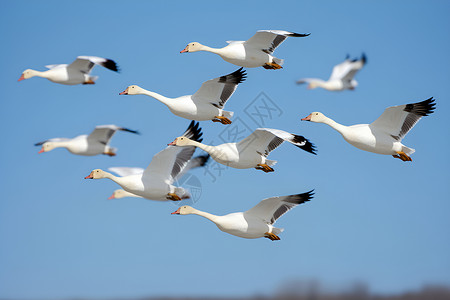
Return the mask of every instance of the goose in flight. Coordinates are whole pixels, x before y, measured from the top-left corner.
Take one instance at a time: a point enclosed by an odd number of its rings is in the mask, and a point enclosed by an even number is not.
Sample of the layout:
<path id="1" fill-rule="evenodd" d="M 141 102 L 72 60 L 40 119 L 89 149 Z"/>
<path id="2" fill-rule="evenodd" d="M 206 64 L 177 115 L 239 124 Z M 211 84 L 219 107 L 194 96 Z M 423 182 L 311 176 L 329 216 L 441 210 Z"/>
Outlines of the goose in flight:
<path id="1" fill-rule="evenodd" d="M 45 66 L 50 70 L 44 71 L 39 71 L 28 69 L 24 71 L 18 81 L 31 78 L 36 76 L 48 79 L 53 82 L 66 85 L 89 84 L 95 84 L 95 80 L 99 77 L 90 75 L 91 71 L 95 65 L 99 65 L 116 72 L 119 71 L 117 64 L 112 60 L 94 56 L 78 56 L 77 59 L 70 64 L 59 64 L 49 65 Z"/>
<path id="2" fill-rule="evenodd" d="M 125 191 L 150 200 L 165 201 L 169 200 L 178 201 L 184 199 L 190 198 L 189 192 L 182 187 L 177 187 L 173 185 L 174 180 L 185 169 L 195 150 L 195 147 L 189 147 L 183 148 L 168 146 L 165 149 L 154 155 L 152 160 L 148 166 L 142 174 L 137 174 L 119 177 L 100 169 L 93 170 L 85 179 L 97 179 L 108 178 L 120 185 Z M 201 142 L 201 129 L 197 123 L 192 121 L 182 137 L 190 138 L 195 141 Z"/>
<path id="3" fill-rule="evenodd" d="M 274 172 L 272 166 L 276 164 L 276 161 L 266 159 L 270 153 L 284 142 L 286 141 L 310 153 L 315 154 L 315 146 L 302 136 L 289 133 L 278 129 L 262 128 L 258 128 L 250 135 L 237 143 L 227 143 L 216 146 L 209 146 L 182 136 L 177 138 L 168 145 L 173 145 L 185 147 L 195 146 L 207 152 L 216 161 L 224 165 L 239 169 L 253 168 L 266 172 Z"/>
<path id="4" fill-rule="evenodd" d="M 56 148 L 65 148 L 73 154 L 88 156 L 92 156 L 100 154 L 103 154 L 115 157 L 117 149 L 108 145 L 112 137 L 117 130 L 138 134 L 140 133 L 137 131 L 114 125 L 102 125 L 97 127 L 88 135 L 81 135 L 71 139 L 69 138 L 54 138 L 34 144 L 37 146 L 42 146 L 41 150 L 38 153 L 48 152 Z"/>
<path id="5" fill-rule="evenodd" d="M 205 166 L 209 158 L 209 155 L 201 155 L 191 159 L 183 170 L 176 176 L 175 181 L 177 181 L 187 173 L 191 169 Z M 112 167 L 107 169 L 117 174 L 122 177 L 132 175 L 143 174 L 145 170 L 143 168 L 135 167 Z M 113 193 L 107 200 L 116 199 L 127 197 L 137 197 L 142 198 L 142 197 L 132 193 L 126 191 L 122 189 L 116 189 Z"/>
<path id="6" fill-rule="evenodd" d="M 301 194 L 267 198 L 258 203 L 257 205 L 244 212 L 238 212 L 220 216 L 215 215 L 195 209 L 190 206 L 182 206 L 172 213 L 180 215 L 195 214 L 206 218 L 214 223 L 221 231 L 243 238 L 252 239 L 264 237 L 273 241 L 280 240 L 278 235 L 285 229 L 274 227 L 275 222 L 284 214 L 298 205 L 311 200 L 314 194 L 312 189 L 311 191 Z"/>
<path id="7" fill-rule="evenodd" d="M 225 111 L 224 107 L 227 101 L 233 94 L 239 84 L 245 80 L 246 76 L 245 70 L 242 67 L 233 73 L 209 80 L 203 83 L 199 90 L 195 94 L 183 96 L 175 98 L 168 98 L 159 94 L 144 89 L 136 85 L 132 85 L 118 95 L 146 95 L 152 97 L 166 105 L 173 114 L 186 119 L 199 121 L 210 120 L 224 124 L 231 124 L 230 118 L 233 116 L 234 112 Z"/>
<path id="8" fill-rule="evenodd" d="M 235 65 L 248 68 L 263 67 L 266 69 L 281 69 L 284 61 L 285 60 L 274 57 L 273 53 L 278 46 L 288 37 L 305 37 L 311 34 L 302 34 L 280 30 L 258 30 L 251 38 L 246 41 L 227 41 L 228 46 L 221 48 L 212 48 L 201 44 L 197 42 L 190 42 L 180 53 L 194 52 L 201 51 L 205 51 L 217 54 L 224 60 Z"/>
<path id="9" fill-rule="evenodd" d="M 323 88 L 330 91 L 341 91 L 347 89 L 353 90 L 358 84 L 354 77 L 359 70 L 361 70 L 366 63 L 367 60 L 365 54 L 363 53 L 360 59 L 356 59 L 350 60 L 348 55 L 345 61 L 335 66 L 329 79 L 325 81 L 321 79 L 313 78 L 304 78 L 297 81 L 297 84 L 308 83 L 308 89 L 313 89 L 319 87 Z"/>
<path id="10" fill-rule="evenodd" d="M 379 154 L 390 155 L 403 161 L 412 161 L 410 155 L 416 151 L 400 143 L 405 136 L 415 125 L 422 117 L 433 113 L 435 106 L 434 98 L 430 98 L 421 102 L 390 107 L 386 109 L 380 117 L 370 124 L 361 124 L 349 126 L 342 125 L 327 117 L 319 112 L 314 112 L 300 120 L 326 124 L 340 133 L 347 142 L 359 149 Z"/>

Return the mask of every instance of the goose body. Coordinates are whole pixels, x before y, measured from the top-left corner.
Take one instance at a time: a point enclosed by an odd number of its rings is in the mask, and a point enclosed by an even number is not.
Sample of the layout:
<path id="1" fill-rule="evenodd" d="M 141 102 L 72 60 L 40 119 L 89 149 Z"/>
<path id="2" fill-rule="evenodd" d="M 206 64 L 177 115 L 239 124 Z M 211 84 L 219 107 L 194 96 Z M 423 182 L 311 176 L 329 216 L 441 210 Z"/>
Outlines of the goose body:
<path id="1" fill-rule="evenodd" d="M 178 173 L 174 179 L 175 181 L 180 179 L 183 176 L 191 169 L 199 167 L 205 166 L 209 158 L 209 155 L 202 155 L 193 158 L 189 160 L 186 166 Z M 141 175 L 144 173 L 145 169 L 136 167 L 132 168 L 128 167 L 112 167 L 107 169 L 117 174 L 120 176 Z M 126 191 L 122 189 L 116 189 L 113 193 L 108 199 L 118 199 L 126 197 L 142 197 L 135 194 Z"/>
<path id="2" fill-rule="evenodd" d="M 367 60 L 365 54 L 363 54 L 360 60 L 356 59 L 351 60 L 347 57 L 345 61 L 335 66 L 329 79 L 325 81 L 321 79 L 313 78 L 304 78 L 297 81 L 297 84 L 308 83 L 308 89 L 313 89 L 318 87 L 323 88 L 330 91 L 340 91 L 348 89 L 352 90 L 356 88 L 357 84 L 357 81 L 353 79 L 357 72 L 362 69 L 365 64 Z"/>
<path id="3" fill-rule="evenodd" d="M 121 186 L 125 191 L 147 199 L 160 201 L 175 200 L 182 200 L 190 197 L 189 192 L 182 187 L 177 187 L 172 184 L 178 176 L 185 169 L 195 150 L 195 147 L 187 147 L 183 149 L 171 146 L 169 146 L 154 156 L 148 167 L 141 173 L 137 172 L 133 174 L 125 176 L 116 176 L 108 172 L 98 169 L 93 170 L 85 179 L 98 179 L 107 178 L 112 180 Z M 201 142 L 201 128 L 193 120 L 183 136 L 192 138 L 194 140 Z"/>
<path id="4" fill-rule="evenodd" d="M 183 96 L 176 98 L 169 98 L 153 92 L 144 89 L 136 85 L 129 86 L 126 90 L 120 93 L 120 95 L 136 95 L 143 94 L 154 98 L 166 105 L 173 114 L 186 119 L 200 121 L 210 120 L 224 124 L 229 124 L 232 122 L 228 119 L 233 116 L 233 112 L 225 111 L 224 108 L 225 104 L 235 91 L 239 83 L 243 82 L 246 77 L 245 71 L 242 68 L 230 74 L 226 75 L 204 82 L 199 90 L 195 94 Z"/>
<path id="5" fill-rule="evenodd" d="M 113 60 L 92 56 L 78 56 L 76 60 L 70 64 L 63 64 L 51 65 L 45 66 L 50 70 L 44 71 L 39 71 L 28 69 L 24 71 L 18 81 L 34 77 L 34 76 L 45 78 L 53 82 L 66 85 L 89 84 L 94 84 L 98 77 L 90 75 L 92 68 L 96 65 L 100 65 L 106 68 L 117 72 L 119 71 L 117 65 Z"/>
<path id="6" fill-rule="evenodd" d="M 281 130 L 266 128 L 258 128 L 251 135 L 237 143 L 227 143 L 215 146 L 205 145 L 196 141 L 192 141 L 184 137 L 178 137 L 169 145 L 184 146 L 195 146 L 205 151 L 216 161 L 224 165 L 234 168 L 241 169 L 254 168 L 269 172 L 273 171 L 272 167 L 276 161 L 266 159 L 270 152 L 286 141 L 308 152 L 315 154 L 315 146 L 302 136 L 289 133 Z"/>
<path id="7" fill-rule="evenodd" d="M 274 224 L 278 218 L 297 205 L 310 201 L 313 196 L 313 191 L 301 194 L 278 197 L 274 197 L 265 199 L 252 208 L 244 212 L 238 212 L 220 216 L 215 215 L 195 209 L 189 206 L 183 206 L 171 214 L 181 214 L 179 215 L 195 214 L 206 218 L 214 223 L 220 230 L 229 234 L 243 238 L 252 239 L 264 237 L 273 240 L 281 240 L 278 236 L 284 229 L 275 227 Z"/>
<path id="8" fill-rule="evenodd" d="M 205 51 L 216 54 L 226 61 L 235 65 L 248 68 L 263 67 L 267 69 L 281 69 L 284 61 L 273 56 L 273 53 L 278 46 L 288 37 L 305 37 L 310 34 L 301 34 L 279 30 L 259 30 L 248 41 L 228 41 L 229 45 L 222 48 L 212 48 L 201 44 L 197 42 L 190 42 L 180 53 L 190 52 Z"/>
<path id="9" fill-rule="evenodd" d="M 421 102 L 390 107 L 386 109 L 382 115 L 376 120 L 370 124 L 362 124 L 347 126 L 338 123 L 319 112 L 314 112 L 301 120 L 327 124 L 340 133 L 347 142 L 359 149 L 379 154 L 391 155 L 404 161 L 411 161 L 410 155 L 416 151 L 404 145 L 401 142 L 403 138 L 415 125 L 423 116 L 427 116 L 433 112 L 435 104 L 433 97 Z"/>
<path id="10" fill-rule="evenodd" d="M 114 125 L 102 125 L 97 127 L 88 135 L 81 135 L 71 139 L 67 138 L 54 138 L 34 144 L 37 146 L 42 146 L 40 153 L 51 151 L 55 148 L 66 148 L 70 153 L 78 155 L 88 156 L 92 156 L 100 154 L 105 154 L 111 156 L 116 155 L 116 148 L 109 146 L 110 140 L 116 131 L 125 131 L 137 134 L 139 133 L 136 131 Z"/>

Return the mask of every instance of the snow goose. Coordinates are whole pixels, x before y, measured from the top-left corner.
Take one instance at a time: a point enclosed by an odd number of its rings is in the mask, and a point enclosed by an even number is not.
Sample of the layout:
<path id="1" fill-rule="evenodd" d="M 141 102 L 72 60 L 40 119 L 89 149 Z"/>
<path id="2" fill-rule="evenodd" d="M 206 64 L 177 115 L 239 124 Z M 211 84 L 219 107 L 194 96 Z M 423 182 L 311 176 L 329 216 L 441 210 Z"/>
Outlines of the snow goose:
<path id="1" fill-rule="evenodd" d="M 323 88 L 330 91 L 341 91 L 347 89 L 353 90 L 357 85 L 357 81 L 353 79 L 355 75 L 365 64 L 367 60 L 365 55 L 363 52 L 361 59 L 356 59 L 350 60 L 348 56 L 345 61 L 335 66 L 334 67 L 330 78 L 326 81 L 320 79 L 312 78 L 307 78 L 301 79 L 296 82 L 299 84 L 308 83 L 308 89 L 313 89 L 319 87 Z"/>
<path id="2" fill-rule="evenodd" d="M 144 89 L 136 85 L 132 85 L 118 95 L 136 95 L 143 94 L 154 98 L 166 105 L 172 113 L 183 118 L 200 121 L 210 120 L 224 124 L 231 124 L 230 118 L 233 116 L 233 112 L 223 110 L 226 102 L 232 95 L 239 84 L 245 80 L 246 76 L 245 70 L 242 68 L 230 74 L 206 81 L 195 94 L 183 96 L 176 98 L 168 98 L 156 93 Z"/>
<path id="3" fill-rule="evenodd" d="M 183 176 L 191 169 L 199 167 L 205 166 L 209 158 L 209 155 L 203 155 L 192 158 L 185 167 L 176 177 L 175 180 L 177 180 Z M 139 174 L 142 175 L 145 169 L 136 167 L 132 168 L 128 167 L 112 167 L 107 169 L 121 176 L 126 176 Z M 113 193 L 107 200 L 116 199 L 127 197 L 137 197 L 142 198 L 142 197 L 126 191 L 122 189 L 116 189 Z"/>
<path id="4" fill-rule="evenodd" d="M 404 161 L 411 161 L 410 155 L 416 151 L 401 144 L 403 138 L 414 126 L 422 117 L 433 113 L 435 104 L 433 97 L 421 102 L 390 107 L 386 109 L 380 117 L 370 124 L 361 124 L 349 126 L 345 126 L 338 123 L 319 112 L 314 112 L 300 120 L 327 124 L 340 133 L 347 142 L 356 147 L 362 150 L 387 155 L 391 155 Z"/>
<path id="5" fill-rule="evenodd" d="M 302 34 L 279 30 L 260 30 L 247 41 L 227 41 L 228 46 L 221 48 L 212 48 L 201 44 L 197 42 L 190 42 L 180 53 L 190 52 L 205 51 L 217 54 L 226 61 L 235 65 L 249 68 L 253 68 L 262 66 L 266 69 L 281 69 L 284 60 L 274 57 L 273 53 L 278 46 L 288 37 L 305 37 L 311 34 Z"/>
<path id="6" fill-rule="evenodd" d="M 189 206 L 182 206 L 172 213 L 181 215 L 194 214 L 204 217 L 213 222 L 222 231 L 243 238 L 252 239 L 264 237 L 273 241 L 281 239 L 277 236 L 285 229 L 281 228 L 277 228 L 273 226 L 277 219 L 291 209 L 300 204 L 310 201 L 313 197 L 313 190 L 302 194 L 268 198 L 263 200 L 252 208 L 244 212 L 233 213 L 222 216 L 215 215 L 195 209 Z"/>
<path id="7" fill-rule="evenodd" d="M 209 153 L 214 160 L 224 165 L 239 169 L 253 168 L 266 172 L 273 172 L 274 170 L 271 166 L 275 165 L 276 161 L 266 159 L 271 151 L 275 149 L 286 141 L 310 153 L 315 154 L 315 146 L 302 136 L 289 133 L 281 130 L 266 128 L 258 128 L 250 135 L 237 143 L 227 143 L 216 146 L 209 146 L 196 141 L 191 140 L 186 137 L 178 137 L 168 145 L 185 146 L 195 146 Z"/>
<path id="8" fill-rule="evenodd" d="M 148 166 L 142 174 L 138 174 L 118 177 L 108 172 L 98 169 L 93 170 L 85 179 L 96 179 L 109 178 L 118 184 L 126 191 L 147 199 L 161 201 L 172 200 L 176 201 L 189 198 L 190 196 L 188 191 L 181 187 L 177 187 L 172 184 L 179 173 L 181 173 L 188 163 L 195 151 L 195 147 L 189 147 L 182 149 L 172 146 L 168 146 L 163 150 L 156 154 Z M 201 142 L 201 128 L 193 120 L 183 136 Z"/>
<path id="9" fill-rule="evenodd" d="M 48 65 L 46 66 L 49 70 L 43 72 L 30 69 L 24 71 L 18 81 L 20 81 L 37 76 L 40 77 L 45 78 L 53 82 L 67 85 L 88 84 L 95 84 L 95 80 L 99 77 L 89 75 L 92 69 L 96 64 L 117 72 L 119 71 L 117 65 L 113 60 L 92 56 L 78 56 L 76 60 L 70 64 L 62 64 Z"/>
<path id="10" fill-rule="evenodd" d="M 90 156 L 101 154 L 105 154 L 111 156 L 115 156 L 117 149 L 109 146 L 110 140 L 117 130 L 139 134 L 139 131 L 132 130 L 114 125 L 102 125 L 97 127 L 88 135 L 81 135 L 71 139 L 67 138 L 55 138 L 34 144 L 37 146 L 43 145 L 41 149 L 38 153 L 48 152 L 56 148 L 65 148 L 71 153 L 79 155 Z"/>

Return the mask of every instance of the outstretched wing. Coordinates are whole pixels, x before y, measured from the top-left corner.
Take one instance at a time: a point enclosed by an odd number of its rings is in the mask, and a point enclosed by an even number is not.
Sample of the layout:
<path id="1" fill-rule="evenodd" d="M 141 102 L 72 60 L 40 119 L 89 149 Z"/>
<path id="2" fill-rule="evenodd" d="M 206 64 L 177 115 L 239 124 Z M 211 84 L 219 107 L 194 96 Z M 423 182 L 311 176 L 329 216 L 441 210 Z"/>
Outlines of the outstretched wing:
<path id="1" fill-rule="evenodd" d="M 316 154 L 315 146 L 302 136 L 297 135 L 293 134 L 280 130 L 276 129 L 264 128 L 258 128 L 249 136 L 237 143 L 237 148 L 241 151 L 255 151 L 261 155 L 268 156 L 270 152 L 277 148 L 279 146 L 285 141 L 286 141 L 304 150 L 313 154 Z"/>
<path id="2" fill-rule="evenodd" d="M 236 89 L 239 83 L 243 82 L 246 78 L 246 74 L 242 67 L 234 72 L 214 79 L 209 80 L 203 83 L 199 90 L 191 97 L 194 102 L 208 103 L 216 107 L 222 109 L 227 101 L 232 95 Z"/>
<path id="3" fill-rule="evenodd" d="M 267 53 L 272 54 L 277 47 L 288 37 L 305 37 L 311 34 L 300 34 L 286 31 L 278 30 L 259 30 L 249 39 L 243 44 L 263 50 Z"/>
<path id="4" fill-rule="evenodd" d="M 208 153 L 207 155 L 203 155 L 197 156 L 191 159 L 188 163 L 174 179 L 177 180 L 183 176 L 190 170 L 196 168 L 205 166 L 210 157 L 210 156 Z"/>
<path id="5" fill-rule="evenodd" d="M 365 64 L 367 60 L 365 55 L 363 52 L 361 59 L 355 59 L 351 60 L 347 58 L 345 61 L 335 66 L 329 79 L 330 81 L 333 80 L 341 80 L 347 82 L 352 80 L 355 75 Z"/>
<path id="6" fill-rule="evenodd" d="M 155 155 L 149 165 L 144 172 L 144 176 L 150 176 L 158 178 L 162 180 L 168 180 L 171 184 L 180 173 L 181 173 L 188 163 L 195 151 L 195 147 L 193 146 L 185 147 L 169 146 Z M 201 129 L 198 122 L 192 121 L 183 135 L 194 141 L 201 142 L 202 140 L 201 135 L 202 137 Z"/>
<path id="7" fill-rule="evenodd" d="M 390 107 L 385 109 L 385 110 L 381 116 L 369 125 L 371 127 L 385 132 L 389 134 L 395 139 L 400 140 L 409 132 L 422 117 L 433 113 L 435 106 L 435 101 L 432 97 L 421 102 L 409 104 Z"/>
<path id="8" fill-rule="evenodd" d="M 101 126 L 96 126 L 96 127 L 92 133 L 88 136 L 88 140 L 100 142 L 101 143 L 107 145 L 114 134 L 117 130 L 125 131 L 137 134 L 139 134 L 139 132 L 134 130 L 132 130 L 114 125 L 99 125 Z"/>
<path id="9" fill-rule="evenodd" d="M 276 221 L 279 218 L 288 211 L 298 205 L 306 202 L 312 200 L 314 193 L 313 194 L 314 189 L 310 191 L 305 193 L 293 195 L 277 197 L 273 197 L 265 199 L 260 202 L 255 206 L 245 212 L 244 215 L 250 215 L 255 216 L 261 219 L 268 224 L 273 225 Z"/>
<path id="10" fill-rule="evenodd" d="M 78 56 L 76 60 L 69 65 L 68 64 L 68 68 L 80 71 L 83 73 L 89 74 L 94 66 L 96 65 L 100 65 L 108 69 L 118 72 L 119 70 L 117 64 L 112 60 L 94 56 Z"/>

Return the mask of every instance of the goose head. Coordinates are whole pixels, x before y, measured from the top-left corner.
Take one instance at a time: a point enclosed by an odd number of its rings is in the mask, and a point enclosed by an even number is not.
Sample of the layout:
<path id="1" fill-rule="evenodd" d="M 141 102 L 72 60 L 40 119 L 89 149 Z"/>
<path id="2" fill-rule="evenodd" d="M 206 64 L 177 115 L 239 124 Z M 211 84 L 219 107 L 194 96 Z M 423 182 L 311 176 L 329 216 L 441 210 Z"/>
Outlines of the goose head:
<path id="1" fill-rule="evenodd" d="M 140 87 L 136 85 L 130 85 L 132 86 L 128 86 L 123 92 L 119 93 L 119 95 L 135 95 L 142 94 L 144 90 Z"/>
<path id="2" fill-rule="evenodd" d="M 326 120 L 326 116 L 320 112 L 312 112 L 311 114 L 306 117 L 301 119 L 303 121 L 309 121 L 313 122 L 322 123 Z"/>
<path id="3" fill-rule="evenodd" d="M 188 44 L 180 53 L 190 52 L 194 52 L 201 51 L 203 47 L 203 45 L 197 42 L 192 42 Z"/>
<path id="4" fill-rule="evenodd" d="M 122 189 L 118 189 L 114 191 L 112 195 L 107 199 L 109 200 L 114 199 L 118 199 L 122 198 L 127 197 L 127 192 Z"/>
<path id="5" fill-rule="evenodd" d="M 177 214 L 182 215 L 193 214 L 195 211 L 195 209 L 190 206 L 181 206 L 174 212 L 170 214 Z"/>
<path id="6" fill-rule="evenodd" d="M 85 177 L 85 179 L 99 179 L 106 178 L 106 172 L 100 169 L 96 169 L 92 171 L 91 172 L 88 176 Z"/>
<path id="7" fill-rule="evenodd" d="M 45 142 L 42 146 L 41 150 L 38 152 L 39 154 L 44 152 L 48 152 L 54 149 L 55 148 L 59 147 L 58 146 L 56 143 L 52 142 Z"/>
<path id="8" fill-rule="evenodd" d="M 30 69 L 28 69 L 24 71 L 21 76 L 18 80 L 19 81 L 20 81 L 31 78 L 35 76 L 37 76 L 38 72 L 34 70 Z"/>
<path id="9" fill-rule="evenodd" d="M 167 145 L 170 146 L 188 146 L 192 145 L 192 140 L 189 139 L 189 138 L 182 136 L 181 137 L 174 138 L 176 139 L 171 143 Z"/>

